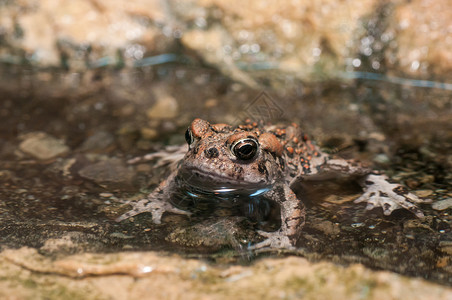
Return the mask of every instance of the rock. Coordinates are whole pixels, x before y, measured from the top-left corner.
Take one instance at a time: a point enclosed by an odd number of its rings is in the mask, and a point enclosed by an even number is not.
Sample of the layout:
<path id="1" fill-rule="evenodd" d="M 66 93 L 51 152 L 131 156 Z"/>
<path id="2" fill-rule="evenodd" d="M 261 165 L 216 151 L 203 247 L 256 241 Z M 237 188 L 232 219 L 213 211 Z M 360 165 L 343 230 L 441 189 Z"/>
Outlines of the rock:
<path id="1" fill-rule="evenodd" d="M 432 195 L 433 193 L 433 191 L 431 190 L 418 190 L 414 192 L 416 193 L 415 194 L 419 197 L 428 197 Z"/>
<path id="2" fill-rule="evenodd" d="M 160 87 L 153 90 L 153 93 L 157 100 L 155 104 L 146 112 L 148 118 L 152 120 L 155 119 L 172 119 L 177 117 L 179 110 L 179 106 L 177 100 L 173 97 L 163 88 Z"/>
<path id="3" fill-rule="evenodd" d="M 432 76 L 449 79 L 452 71 L 452 42 L 450 38 L 450 17 L 448 0 L 415 0 L 407 2 L 383 2 L 375 0 L 367 0 L 352 4 L 346 1 L 326 0 L 320 2 L 298 1 L 275 2 L 264 4 L 260 0 L 242 1 L 213 0 L 172 2 L 153 0 L 131 0 L 125 5 L 119 1 L 100 0 L 96 1 L 83 0 L 77 1 L 30 0 L 26 1 L 5 1 L 0 12 L 0 26 L 2 34 L 2 45 L 0 49 L 0 60 L 15 64 L 25 63 L 40 67 L 55 67 L 80 71 L 108 66 L 134 67 L 181 61 L 184 55 L 193 56 L 193 53 L 228 76 L 249 86 L 259 87 L 259 81 L 281 82 L 296 81 L 314 82 L 330 79 L 344 79 L 343 71 L 375 71 L 388 70 L 430 80 Z M 180 55 L 171 53 L 181 43 L 188 50 Z"/>
<path id="4" fill-rule="evenodd" d="M 195 26 L 183 34 L 182 43 L 188 48 L 196 52 L 208 62 L 235 79 L 254 87 L 258 71 L 263 71 L 264 76 L 271 77 L 277 73 L 288 76 L 290 75 L 305 81 L 313 81 L 335 77 L 350 64 L 348 57 L 353 57 L 356 47 L 357 35 L 364 32 L 360 20 L 373 13 L 379 2 L 372 0 L 362 1 L 357 5 L 350 6 L 348 2 L 329 1 L 315 2 L 302 1 L 263 3 L 258 0 L 247 1 L 205 0 L 201 6 L 208 8 L 209 15 L 214 15 L 221 25 L 208 27 Z"/>
<path id="5" fill-rule="evenodd" d="M 451 36 L 452 20 L 449 8 L 450 4 L 449 0 L 440 0 L 433 2 L 426 0 L 415 0 L 405 3 L 400 3 L 395 6 L 392 22 L 388 31 L 394 38 L 394 43 L 390 44 L 389 50 L 387 54 L 388 60 L 393 62 L 403 73 L 416 78 L 422 77 L 427 78 L 439 77 L 444 79 L 452 77 L 452 40 Z"/>
<path id="6" fill-rule="evenodd" d="M 217 266 L 193 259 L 185 259 L 175 254 L 164 255 L 149 251 L 144 252 L 88 253 L 52 258 L 42 255 L 35 249 L 24 247 L 20 249 L 7 249 L 0 253 L 0 275 L 3 279 L 0 285 L 0 298 L 10 299 L 10 295 L 21 295 L 20 299 L 59 299 L 63 298 L 92 299 L 241 299 L 245 294 L 247 299 L 350 299 L 408 299 L 417 300 L 424 299 L 447 300 L 452 298 L 452 289 L 418 278 L 408 278 L 395 273 L 367 269 L 357 263 L 346 267 L 327 262 L 313 263 L 302 257 L 270 258 L 263 258 L 249 265 Z M 206 290 L 210 296 L 206 298 Z"/>
<path id="7" fill-rule="evenodd" d="M 41 160 L 45 160 L 61 156 L 67 153 L 70 149 L 62 141 L 51 136 L 44 132 L 36 132 L 25 135 L 23 142 L 19 145 L 19 149 L 24 152 L 36 158 Z"/>
<path id="8" fill-rule="evenodd" d="M 329 221 L 328 221 L 324 220 L 326 221 L 321 221 L 313 225 L 313 229 L 314 228 L 323 232 L 328 235 L 332 236 L 336 235 L 340 233 L 340 229 L 339 226 Z"/>
<path id="9" fill-rule="evenodd" d="M 386 154 L 382 153 L 377 155 L 373 158 L 374 163 L 375 162 L 381 164 L 386 164 L 390 163 L 390 159 Z"/>
<path id="10" fill-rule="evenodd" d="M 133 171 L 126 167 L 124 162 L 118 159 L 110 159 L 102 161 L 87 166 L 83 168 L 78 172 L 81 177 L 91 180 L 102 186 L 109 186 L 112 188 L 122 188 L 131 187 L 133 179 L 135 174 Z"/>
<path id="11" fill-rule="evenodd" d="M 5 43 L 10 49 L 21 50 L 26 54 L 32 64 L 44 67 L 54 66 L 64 67 L 64 63 L 73 70 L 87 69 L 87 62 L 93 67 L 98 67 L 104 64 L 116 64 L 118 59 L 117 50 L 120 48 L 124 49 L 124 59 L 130 63 L 142 57 L 145 51 L 150 51 L 166 46 L 165 40 L 171 41 L 156 27 L 148 26 L 148 22 L 140 22 L 136 20 L 137 16 L 160 24 L 167 18 L 165 6 L 160 2 L 155 0 L 145 1 L 130 1 L 125 5 L 119 1 L 114 2 L 103 0 L 95 1 L 83 0 L 75 2 L 46 0 L 40 1 L 20 1 L 4 5 L 0 11 L 0 26 Z M 61 57 L 65 57 L 63 64 Z M 21 57 L 14 58 L 20 61 Z"/>
<path id="12" fill-rule="evenodd" d="M 108 132 L 104 131 L 97 131 L 86 139 L 83 143 L 81 147 L 81 150 L 85 151 L 96 150 L 101 150 L 107 148 L 113 144 L 114 140 L 114 138 L 112 134 Z"/>
<path id="13" fill-rule="evenodd" d="M 436 210 L 444 210 L 449 208 L 452 207 L 452 198 L 447 198 L 447 199 L 439 201 L 436 202 L 432 204 L 432 208 Z"/>
<path id="14" fill-rule="evenodd" d="M 40 251 L 44 253 L 60 253 L 65 251 L 69 251 L 81 246 L 76 244 L 73 240 L 77 240 L 78 237 L 82 235 L 82 233 L 76 232 L 70 232 L 59 238 L 52 238 L 45 241 L 44 245 L 40 247 Z"/>
<path id="15" fill-rule="evenodd" d="M 156 138 L 157 136 L 158 138 L 158 131 L 156 129 L 144 127 L 145 128 L 141 128 L 140 130 L 142 138 L 146 139 L 147 140 L 151 140 Z"/>

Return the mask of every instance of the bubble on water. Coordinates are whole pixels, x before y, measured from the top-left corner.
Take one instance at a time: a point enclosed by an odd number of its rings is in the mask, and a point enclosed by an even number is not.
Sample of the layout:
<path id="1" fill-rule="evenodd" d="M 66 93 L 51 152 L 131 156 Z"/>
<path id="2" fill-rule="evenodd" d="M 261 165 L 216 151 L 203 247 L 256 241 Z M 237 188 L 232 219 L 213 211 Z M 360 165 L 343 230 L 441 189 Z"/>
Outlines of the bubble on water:
<path id="1" fill-rule="evenodd" d="M 172 37 L 172 31 L 173 31 L 171 27 L 169 26 L 164 26 L 162 30 L 162 33 L 167 37 Z"/>
<path id="2" fill-rule="evenodd" d="M 392 33 L 394 32 L 388 31 L 390 32 L 386 32 L 382 34 L 380 38 L 382 42 L 387 42 L 393 39 L 394 34 Z"/>
<path id="3" fill-rule="evenodd" d="M 399 23 L 399 25 L 401 29 L 405 29 L 409 27 L 410 23 L 407 19 L 402 19 Z"/>
<path id="4" fill-rule="evenodd" d="M 253 53 L 258 53 L 260 50 L 260 45 L 255 43 L 256 44 L 252 44 L 250 47 L 250 51 Z"/>
<path id="5" fill-rule="evenodd" d="M 250 50 L 250 45 L 248 44 L 244 44 L 240 46 L 239 49 L 240 52 L 246 54 L 244 53 L 248 53 Z"/>
<path id="6" fill-rule="evenodd" d="M 373 48 L 375 51 L 379 51 L 383 49 L 383 43 L 378 41 L 373 44 Z"/>
<path id="7" fill-rule="evenodd" d="M 224 45 L 223 48 L 223 53 L 226 54 L 230 54 L 232 50 L 232 47 L 229 45 Z"/>
<path id="8" fill-rule="evenodd" d="M 359 67 L 361 64 L 361 60 L 357 58 L 356 58 L 352 60 L 352 65 L 355 67 Z"/>
<path id="9" fill-rule="evenodd" d="M 362 37 L 361 42 L 362 46 L 368 47 L 369 46 L 374 42 L 374 37 L 371 36 L 367 36 L 363 38 Z"/>
<path id="10" fill-rule="evenodd" d="M 183 31 L 179 28 L 178 28 L 173 31 L 173 35 L 172 36 L 177 39 L 178 39 L 182 38 L 183 34 Z"/>
<path id="11" fill-rule="evenodd" d="M 321 56 L 320 55 L 322 51 L 321 49 L 316 47 L 317 48 L 313 48 L 312 51 L 312 55 L 315 57 Z"/>
<path id="12" fill-rule="evenodd" d="M 239 30 L 238 38 L 241 40 L 246 40 L 250 38 L 251 36 L 250 32 L 246 30 L 241 30 L 240 32 Z"/>
<path id="13" fill-rule="evenodd" d="M 141 268 L 141 272 L 144 273 L 149 273 L 153 271 L 155 269 L 151 266 L 144 266 Z"/>
<path id="14" fill-rule="evenodd" d="M 294 23 L 288 20 L 285 20 L 281 22 L 281 27 L 286 37 L 295 37 L 296 35 L 296 28 Z"/>
<path id="15" fill-rule="evenodd" d="M 124 53 L 125 57 L 130 58 L 132 58 L 138 60 L 143 58 L 146 48 L 143 46 L 139 44 L 132 44 L 128 46 L 127 46 Z"/>
<path id="16" fill-rule="evenodd" d="M 372 67 L 373 69 L 378 70 L 380 67 L 380 62 L 376 61 L 373 61 L 372 63 Z"/>
<path id="17" fill-rule="evenodd" d="M 138 27 L 133 28 L 135 29 L 127 30 L 126 34 L 126 38 L 129 40 L 135 40 L 139 38 L 142 34 L 142 30 Z"/>
<path id="18" fill-rule="evenodd" d="M 198 27 L 202 28 L 206 27 L 207 23 L 206 19 L 202 17 L 198 17 L 200 18 L 196 18 L 195 21 L 195 25 Z"/>
<path id="19" fill-rule="evenodd" d="M 368 47 L 367 47 L 363 49 L 362 48 L 362 53 L 367 56 L 370 56 L 371 55 L 373 51 L 372 52 L 372 48 Z"/>
<path id="20" fill-rule="evenodd" d="M 411 63 L 411 67 L 410 67 L 412 71 L 414 71 L 418 70 L 420 66 L 420 62 L 416 60 Z"/>

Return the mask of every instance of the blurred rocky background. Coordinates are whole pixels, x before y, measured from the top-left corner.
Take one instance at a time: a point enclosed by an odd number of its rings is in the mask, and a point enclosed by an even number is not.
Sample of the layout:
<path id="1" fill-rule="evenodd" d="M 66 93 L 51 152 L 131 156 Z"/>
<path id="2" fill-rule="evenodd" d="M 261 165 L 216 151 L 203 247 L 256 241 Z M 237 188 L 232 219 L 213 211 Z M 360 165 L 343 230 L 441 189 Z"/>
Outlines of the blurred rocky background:
<path id="1" fill-rule="evenodd" d="M 438 127 L 450 125 L 452 62 L 452 23 L 448 9 L 449 0 L 382 1 L 368 0 L 352 3 L 345 1 L 223 1 L 219 0 L 175 1 L 144 0 L 122 1 L 87 0 L 73 1 L 4 1 L 0 3 L 0 89 L 13 95 L 40 95 L 44 97 L 75 97 L 100 92 L 100 98 L 107 92 L 111 100 L 139 102 L 149 108 L 164 93 L 175 98 L 167 114 L 182 117 L 181 123 L 187 123 L 194 116 L 204 115 L 225 121 L 233 119 L 238 109 L 263 89 L 270 89 L 285 110 L 287 119 L 300 119 L 309 124 L 329 130 L 336 130 L 339 124 L 345 130 L 368 126 L 361 121 L 367 117 L 378 127 L 390 122 L 403 131 L 413 131 L 428 139 L 439 134 Z M 333 125 L 321 120 L 325 114 L 338 116 Z M 188 101 L 195 114 L 182 113 Z M 132 105 L 120 111 L 124 113 L 134 113 Z M 319 99 L 325 96 L 331 98 L 323 104 Z M 244 88 L 251 92 L 240 95 Z"/>
<path id="2" fill-rule="evenodd" d="M 373 71 L 377 73 L 418 79 L 439 80 L 452 77 L 451 22 L 448 0 L 382 1 L 368 0 L 352 3 L 345 1 L 235 1 L 208 0 L 190 1 L 166 1 L 152 0 L 114 1 L 96 0 L 64 1 L 49 0 L 37 1 L 12 1 L 2 0 L 0 4 L 0 61 L 4 64 L 34 67 L 40 70 L 58 70 L 70 72 L 81 72 L 106 67 L 118 69 L 143 67 L 171 62 L 205 64 L 222 71 L 236 80 L 250 85 L 287 84 L 296 80 L 309 81 L 342 80 L 345 72 L 358 71 Z"/>

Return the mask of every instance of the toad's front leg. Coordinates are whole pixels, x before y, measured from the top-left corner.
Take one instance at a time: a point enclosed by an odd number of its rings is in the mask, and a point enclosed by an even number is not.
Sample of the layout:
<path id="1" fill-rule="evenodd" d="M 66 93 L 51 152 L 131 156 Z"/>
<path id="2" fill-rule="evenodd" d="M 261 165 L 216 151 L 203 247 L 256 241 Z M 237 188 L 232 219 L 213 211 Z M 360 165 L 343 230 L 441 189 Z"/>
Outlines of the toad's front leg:
<path id="1" fill-rule="evenodd" d="M 281 226 L 279 230 L 272 232 L 259 231 L 258 233 L 266 238 L 265 240 L 249 247 L 250 250 L 257 249 L 268 248 L 273 249 L 282 248 L 289 249 L 293 249 L 301 233 L 301 230 L 305 222 L 305 207 L 301 200 L 297 198 L 294 192 L 290 189 L 288 185 L 282 185 L 284 186 L 279 186 L 270 191 L 266 196 L 280 204 L 281 222 Z"/>
<path id="2" fill-rule="evenodd" d="M 132 205 L 133 209 L 127 212 L 120 216 L 115 220 L 118 222 L 124 220 L 136 215 L 146 212 L 152 213 L 152 221 L 156 224 L 160 224 L 163 213 L 168 212 L 173 212 L 171 213 L 190 215 L 191 213 L 177 208 L 172 205 L 170 201 L 170 197 L 171 193 L 175 187 L 176 183 L 175 182 L 176 172 L 173 172 L 168 179 L 162 182 L 153 192 L 149 194 L 147 198 L 139 200 L 138 202 L 129 202 L 128 204 Z"/>

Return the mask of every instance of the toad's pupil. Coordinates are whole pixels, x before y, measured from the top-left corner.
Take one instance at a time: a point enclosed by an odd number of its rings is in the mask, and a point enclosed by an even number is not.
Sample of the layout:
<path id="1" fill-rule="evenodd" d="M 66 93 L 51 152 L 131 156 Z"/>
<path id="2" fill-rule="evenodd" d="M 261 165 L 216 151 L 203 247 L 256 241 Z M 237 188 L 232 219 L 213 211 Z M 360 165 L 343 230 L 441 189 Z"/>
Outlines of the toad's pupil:
<path id="1" fill-rule="evenodd" d="M 243 155 L 248 155 L 253 151 L 253 147 L 251 145 L 247 144 L 246 144 L 242 146 L 237 150 Z"/>
<path id="2" fill-rule="evenodd" d="M 257 147 L 258 147 L 256 142 L 252 140 L 245 140 L 237 143 L 233 148 L 233 152 L 235 156 L 239 159 L 245 160 L 249 160 L 253 158 L 257 152 Z"/>

